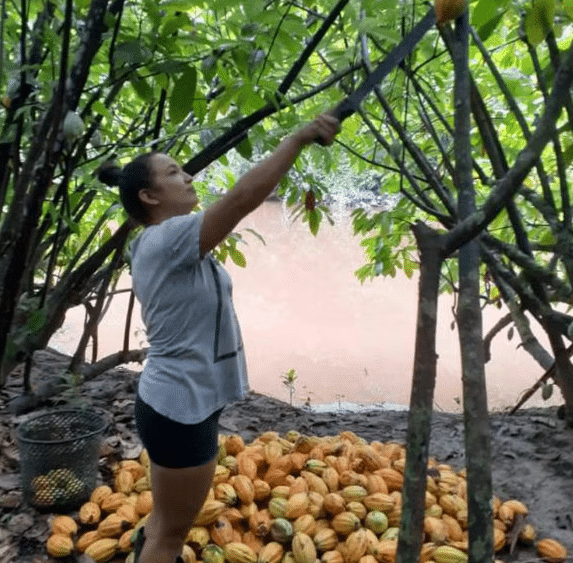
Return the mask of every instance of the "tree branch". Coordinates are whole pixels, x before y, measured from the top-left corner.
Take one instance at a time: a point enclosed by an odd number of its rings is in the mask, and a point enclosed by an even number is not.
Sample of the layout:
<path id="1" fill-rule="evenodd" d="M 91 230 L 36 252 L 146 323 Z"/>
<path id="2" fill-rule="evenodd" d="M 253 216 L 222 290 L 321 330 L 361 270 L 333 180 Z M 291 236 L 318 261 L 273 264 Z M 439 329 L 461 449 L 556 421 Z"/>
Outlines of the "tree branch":
<path id="1" fill-rule="evenodd" d="M 476 236 L 494 219 L 504 206 L 506 201 L 516 193 L 553 135 L 556 128 L 556 122 L 560 115 L 573 79 L 573 43 L 557 74 L 553 90 L 537 127 L 526 146 L 519 154 L 514 165 L 498 183 L 482 207 L 475 213 L 454 227 L 447 235 L 446 251 L 451 254 L 467 241 Z"/>

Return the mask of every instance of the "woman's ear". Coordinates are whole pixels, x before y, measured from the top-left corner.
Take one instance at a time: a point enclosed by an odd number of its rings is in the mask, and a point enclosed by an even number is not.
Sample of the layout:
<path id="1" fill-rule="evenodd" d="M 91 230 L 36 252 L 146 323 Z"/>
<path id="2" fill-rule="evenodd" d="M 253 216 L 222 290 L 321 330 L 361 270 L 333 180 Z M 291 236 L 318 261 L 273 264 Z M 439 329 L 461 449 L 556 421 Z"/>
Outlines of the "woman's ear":
<path id="1" fill-rule="evenodd" d="M 161 202 L 152 194 L 154 193 L 149 190 L 145 189 L 141 189 L 138 193 L 138 197 L 144 204 L 152 206 L 157 205 Z"/>

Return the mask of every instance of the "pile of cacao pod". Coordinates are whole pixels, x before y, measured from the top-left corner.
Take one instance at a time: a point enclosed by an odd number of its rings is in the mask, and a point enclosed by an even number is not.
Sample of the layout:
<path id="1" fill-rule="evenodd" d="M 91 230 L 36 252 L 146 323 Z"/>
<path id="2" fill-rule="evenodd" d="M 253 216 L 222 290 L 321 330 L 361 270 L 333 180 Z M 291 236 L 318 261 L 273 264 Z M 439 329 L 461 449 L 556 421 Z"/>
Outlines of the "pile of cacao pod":
<path id="1" fill-rule="evenodd" d="M 282 436 L 275 432 L 265 432 L 247 445 L 239 435 L 221 436 L 217 469 L 208 497 L 188 534 L 181 558 L 187 563 L 394 563 L 402 503 L 401 494 L 406 449 L 397 443 L 367 442 L 350 431 L 327 437 L 310 437 L 291 431 Z M 133 561 L 132 545 L 137 531 L 145 523 L 153 504 L 149 483 L 149 461 L 145 449 L 138 460 L 124 460 L 114 466 L 114 486 L 97 486 L 75 520 L 69 516 L 55 516 L 51 523 L 53 533 L 47 541 L 47 550 L 53 557 L 65 557 L 74 551 L 84 552 L 98 563 L 115 560 Z M 430 459 L 425 500 L 424 541 L 420 556 L 421 563 L 466 563 L 468 558 L 466 483 L 464 470 L 456 471 L 450 466 Z M 555 540 L 548 538 L 537 540 L 535 530 L 526 520 L 528 508 L 515 498 L 503 501 L 496 497 L 493 501 L 494 515 L 493 528 L 496 553 L 504 550 L 512 537 L 527 545 L 535 545 L 539 557 L 548 563 L 563 563 L 567 557 L 567 550 Z"/>

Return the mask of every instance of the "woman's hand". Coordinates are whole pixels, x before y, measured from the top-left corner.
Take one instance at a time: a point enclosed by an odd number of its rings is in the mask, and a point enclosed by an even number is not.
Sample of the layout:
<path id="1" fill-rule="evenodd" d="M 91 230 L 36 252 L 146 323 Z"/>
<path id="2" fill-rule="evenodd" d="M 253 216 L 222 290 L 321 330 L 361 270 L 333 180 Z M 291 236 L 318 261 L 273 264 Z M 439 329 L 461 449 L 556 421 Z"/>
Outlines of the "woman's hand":
<path id="1" fill-rule="evenodd" d="M 323 145 L 332 145 L 335 135 L 340 131 L 340 121 L 329 112 L 325 112 L 317 116 L 313 121 L 301 128 L 298 132 L 293 135 L 300 144 L 301 147 L 316 141 Z"/>

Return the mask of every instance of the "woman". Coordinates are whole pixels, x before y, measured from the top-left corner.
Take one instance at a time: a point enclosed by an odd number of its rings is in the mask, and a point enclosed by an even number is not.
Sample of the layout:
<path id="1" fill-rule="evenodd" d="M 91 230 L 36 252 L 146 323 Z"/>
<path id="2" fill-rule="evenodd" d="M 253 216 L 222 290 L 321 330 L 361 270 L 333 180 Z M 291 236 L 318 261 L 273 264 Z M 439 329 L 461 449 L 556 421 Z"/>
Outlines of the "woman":
<path id="1" fill-rule="evenodd" d="M 135 549 L 137 563 L 171 563 L 178 561 L 186 536 L 206 498 L 216 467 L 218 447 L 218 418 L 224 406 L 245 396 L 248 390 L 245 359 L 239 326 L 232 306 L 230 277 L 209 253 L 233 230 L 240 220 L 262 203 L 294 162 L 301 149 L 320 137 L 324 145 L 330 145 L 339 129 L 339 121 L 330 114 L 321 114 L 313 121 L 282 141 L 272 154 L 241 177 L 230 191 L 214 204 L 202 211 L 189 215 L 198 203 L 191 177 L 167 154 L 151 153 L 140 156 L 124 168 L 105 166 L 99 172 L 100 179 L 110 185 L 119 185 L 121 199 L 129 215 L 144 225 L 145 229 L 132 245 L 132 267 L 133 289 L 139 301 L 150 347 L 146 364 L 139 381 L 135 407 L 136 428 L 151 460 L 151 481 L 154 505 L 144 530 L 137 538 Z"/>

